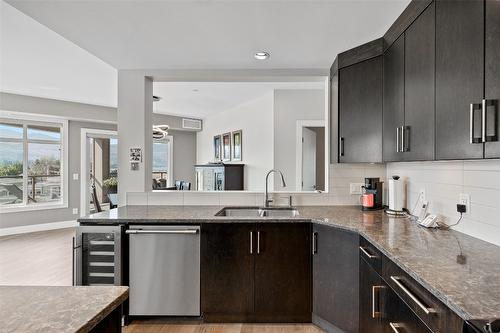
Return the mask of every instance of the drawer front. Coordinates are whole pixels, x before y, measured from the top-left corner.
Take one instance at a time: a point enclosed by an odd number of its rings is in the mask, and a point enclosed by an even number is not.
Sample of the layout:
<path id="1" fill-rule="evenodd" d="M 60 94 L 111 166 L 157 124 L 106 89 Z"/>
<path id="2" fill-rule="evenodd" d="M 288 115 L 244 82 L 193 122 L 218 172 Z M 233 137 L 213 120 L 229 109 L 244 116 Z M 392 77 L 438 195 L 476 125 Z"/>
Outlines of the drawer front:
<path id="1" fill-rule="evenodd" d="M 383 262 L 383 272 L 382 276 L 386 282 L 391 288 L 408 306 L 433 332 L 453 332 L 455 327 L 459 327 L 462 324 L 461 319 L 450 310 L 439 300 L 422 286 L 388 258 L 384 257 Z"/>
<path id="2" fill-rule="evenodd" d="M 359 253 L 360 257 L 364 259 L 378 274 L 382 275 L 382 262 L 383 254 L 379 250 L 363 237 L 360 236 L 359 247 Z"/>

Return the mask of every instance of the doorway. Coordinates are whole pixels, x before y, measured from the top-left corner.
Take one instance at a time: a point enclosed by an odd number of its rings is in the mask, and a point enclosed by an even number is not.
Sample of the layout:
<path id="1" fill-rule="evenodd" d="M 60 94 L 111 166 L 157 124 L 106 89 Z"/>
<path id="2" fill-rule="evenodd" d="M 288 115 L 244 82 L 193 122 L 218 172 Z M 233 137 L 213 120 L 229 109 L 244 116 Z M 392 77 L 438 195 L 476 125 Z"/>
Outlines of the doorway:
<path id="1" fill-rule="evenodd" d="M 82 128 L 81 133 L 81 163 L 80 180 L 81 186 L 80 197 L 80 215 L 83 216 L 111 209 L 118 206 L 118 197 L 117 193 L 118 181 L 118 137 L 116 131 Z"/>
<path id="2" fill-rule="evenodd" d="M 296 138 L 297 136 L 296 151 L 297 160 L 296 171 L 296 191 L 325 191 L 325 167 L 324 163 L 325 157 L 325 128 L 323 120 L 299 120 L 297 123 Z"/>

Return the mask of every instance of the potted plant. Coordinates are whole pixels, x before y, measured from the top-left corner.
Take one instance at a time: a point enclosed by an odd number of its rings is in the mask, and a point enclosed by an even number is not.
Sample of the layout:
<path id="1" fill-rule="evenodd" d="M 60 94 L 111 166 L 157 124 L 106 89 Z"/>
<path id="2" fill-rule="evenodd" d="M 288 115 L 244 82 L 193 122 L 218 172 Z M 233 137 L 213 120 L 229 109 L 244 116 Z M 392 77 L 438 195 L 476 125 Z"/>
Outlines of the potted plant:
<path id="1" fill-rule="evenodd" d="M 113 176 L 104 180 L 103 183 L 104 187 L 107 191 L 107 193 L 117 193 L 118 179 L 117 177 Z"/>

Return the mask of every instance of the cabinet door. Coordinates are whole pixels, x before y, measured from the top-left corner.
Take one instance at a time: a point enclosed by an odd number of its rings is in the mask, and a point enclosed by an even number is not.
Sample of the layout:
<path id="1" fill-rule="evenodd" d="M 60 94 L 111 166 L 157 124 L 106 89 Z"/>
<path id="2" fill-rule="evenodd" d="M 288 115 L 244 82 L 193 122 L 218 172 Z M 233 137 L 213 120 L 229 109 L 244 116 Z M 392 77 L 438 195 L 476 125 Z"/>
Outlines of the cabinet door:
<path id="1" fill-rule="evenodd" d="M 360 272 L 359 285 L 359 331 L 362 332 L 381 333 L 383 331 L 384 321 L 383 311 L 384 297 L 387 287 L 380 276 L 359 256 L 359 266 Z"/>
<path id="2" fill-rule="evenodd" d="M 252 224 L 203 224 L 201 234 L 201 278 L 202 284 L 201 293 L 202 310 L 205 320 L 209 322 L 234 321 L 249 321 L 254 311 L 254 254 L 249 250 L 254 250 L 255 245 L 251 243 L 252 236 L 255 244 L 255 232 Z"/>
<path id="3" fill-rule="evenodd" d="M 323 225 L 314 225 L 313 226 L 313 315 L 349 333 L 359 332 L 358 320 L 359 316 L 359 274 L 358 257 L 359 237 L 357 233 Z"/>
<path id="4" fill-rule="evenodd" d="M 404 49 L 405 45 L 404 35 L 401 35 L 389 49 L 385 52 L 384 57 L 383 97 L 383 155 L 384 161 L 399 161 L 403 160 L 403 155 L 401 143 L 401 128 L 404 124 L 404 72 L 405 68 L 404 61 Z"/>
<path id="5" fill-rule="evenodd" d="M 257 241 L 255 259 L 255 321 L 260 322 L 311 322 L 311 229 L 309 224 L 279 223 L 258 223 L 257 227 Z"/>
<path id="6" fill-rule="evenodd" d="M 339 162 L 382 162 L 382 60 L 382 55 L 372 59 L 361 62 L 339 70 Z"/>
<path id="7" fill-rule="evenodd" d="M 434 160 L 434 143 L 435 111 L 434 99 L 435 93 L 435 6 L 434 1 L 412 24 L 405 33 L 405 139 L 405 146 L 404 160 L 408 161 L 421 160 Z"/>
<path id="8" fill-rule="evenodd" d="M 384 314 L 386 321 L 384 325 L 383 333 L 393 333 L 397 332 L 402 333 L 433 333 L 390 288 L 385 289 Z"/>
<path id="9" fill-rule="evenodd" d="M 436 1 L 436 159 L 456 159 L 483 158 L 483 143 L 470 144 L 470 103 L 481 103 L 483 95 L 483 74 L 484 54 L 483 50 L 484 36 L 484 1 L 474 0 L 455 1 L 451 0 Z M 481 116 L 480 107 L 477 111 L 473 111 L 473 120 L 474 138 L 481 139 Z"/>
<path id="10" fill-rule="evenodd" d="M 500 1 L 486 0 L 485 15 L 486 20 L 485 25 L 486 30 L 485 41 L 485 98 L 488 100 L 487 107 L 486 131 L 487 141 L 485 145 L 485 158 L 500 158 L 500 119 L 499 121 L 500 114 L 499 108 L 500 100 Z"/>

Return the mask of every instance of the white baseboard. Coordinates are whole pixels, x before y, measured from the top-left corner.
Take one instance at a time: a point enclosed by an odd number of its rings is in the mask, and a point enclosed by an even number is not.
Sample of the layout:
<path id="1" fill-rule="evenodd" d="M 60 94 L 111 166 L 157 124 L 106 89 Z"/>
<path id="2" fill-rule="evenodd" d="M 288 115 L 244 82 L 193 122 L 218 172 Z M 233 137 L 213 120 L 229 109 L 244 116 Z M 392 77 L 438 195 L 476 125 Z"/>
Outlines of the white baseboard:
<path id="1" fill-rule="evenodd" d="M 27 233 L 50 230 L 66 228 L 75 227 L 78 225 L 76 220 L 71 221 L 67 221 L 48 223 L 30 225 L 15 227 L 4 228 L 0 228 L 0 236 L 5 236 L 10 235 Z"/>

